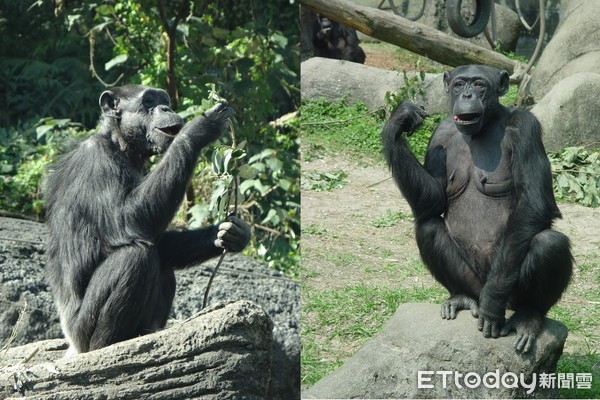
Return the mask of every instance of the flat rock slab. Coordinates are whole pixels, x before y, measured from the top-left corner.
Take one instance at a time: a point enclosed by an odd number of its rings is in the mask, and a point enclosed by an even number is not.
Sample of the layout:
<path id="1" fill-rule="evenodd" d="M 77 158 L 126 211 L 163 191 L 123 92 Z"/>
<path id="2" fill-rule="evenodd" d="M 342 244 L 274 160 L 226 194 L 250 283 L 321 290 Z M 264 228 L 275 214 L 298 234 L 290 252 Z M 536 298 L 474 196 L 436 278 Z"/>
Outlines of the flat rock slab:
<path id="1" fill-rule="evenodd" d="M 408 303 L 400 306 L 378 335 L 367 342 L 347 361 L 339 368 L 302 393 L 302 397 L 308 399 L 355 398 L 520 398 L 530 397 L 541 398 L 555 397 L 557 393 L 536 389 L 531 393 L 526 392 L 531 389 L 513 381 L 513 375 L 520 379 L 522 373 L 527 386 L 531 383 L 532 374 L 554 372 L 567 336 L 567 329 L 562 323 L 546 318 L 543 331 L 538 339 L 535 347 L 526 355 L 516 354 L 513 345 L 515 334 L 496 339 L 486 339 L 477 328 L 477 321 L 468 311 L 462 311 L 455 320 L 443 320 L 440 316 L 440 306 L 432 304 Z M 476 387 L 477 380 L 475 373 L 481 379 L 480 384 Z M 469 380 L 465 381 L 465 375 L 470 373 Z"/>
<path id="2" fill-rule="evenodd" d="M 272 322 L 262 308 L 247 301 L 239 301 L 228 305 L 220 304 L 206 309 L 189 319 L 157 333 L 118 343 L 105 348 L 69 358 L 58 358 L 63 356 L 67 344 L 61 339 L 49 340 L 9 349 L 6 353 L 0 353 L 0 398 L 76 400 L 85 399 L 187 399 L 191 398 L 214 399 L 265 399 L 268 391 L 271 363 L 272 339 Z M 21 395 L 15 391 L 12 383 L 18 376 L 25 385 Z"/>

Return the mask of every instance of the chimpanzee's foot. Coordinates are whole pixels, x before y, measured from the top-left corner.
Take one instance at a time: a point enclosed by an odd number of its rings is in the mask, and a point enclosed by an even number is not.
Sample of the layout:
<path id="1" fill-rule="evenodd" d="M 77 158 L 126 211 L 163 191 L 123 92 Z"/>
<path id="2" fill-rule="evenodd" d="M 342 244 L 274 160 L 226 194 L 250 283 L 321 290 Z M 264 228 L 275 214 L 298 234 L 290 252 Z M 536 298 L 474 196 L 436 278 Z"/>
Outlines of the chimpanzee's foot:
<path id="1" fill-rule="evenodd" d="M 478 317 L 478 306 L 477 302 L 473 299 L 465 295 L 457 294 L 458 295 L 453 295 L 444 302 L 441 307 L 441 317 L 444 319 L 455 319 L 458 311 L 463 310 L 470 310 L 473 317 Z"/>
<path id="2" fill-rule="evenodd" d="M 505 324 L 500 333 L 503 336 L 507 336 L 512 330 L 516 331 L 516 338 L 514 344 L 516 351 L 520 353 L 528 353 L 535 343 L 537 337 L 542 330 L 543 322 L 543 316 L 538 312 L 528 307 L 519 307 Z"/>

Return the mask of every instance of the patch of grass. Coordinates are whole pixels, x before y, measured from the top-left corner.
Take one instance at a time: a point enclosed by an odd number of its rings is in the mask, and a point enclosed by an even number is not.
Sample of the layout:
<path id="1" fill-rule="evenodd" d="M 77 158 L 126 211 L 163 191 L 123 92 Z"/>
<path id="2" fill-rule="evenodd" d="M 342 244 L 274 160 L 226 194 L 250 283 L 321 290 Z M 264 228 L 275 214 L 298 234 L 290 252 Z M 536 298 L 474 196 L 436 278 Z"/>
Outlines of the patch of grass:
<path id="1" fill-rule="evenodd" d="M 314 340 L 309 339 L 302 342 L 301 361 L 301 380 L 302 384 L 312 385 L 318 381 L 318 380 L 332 372 L 344 363 L 338 358 L 330 359 L 324 358 L 323 355 L 327 349 L 322 347 L 323 345 Z"/>
<path id="2" fill-rule="evenodd" d="M 575 381 L 574 388 L 560 388 L 560 398 L 581 398 L 600 399 L 600 385 L 598 381 L 600 378 L 600 356 L 596 353 L 591 352 L 588 354 L 581 355 L 571 354 L 563 354 L 558 362 L 557 369 L 557 373 L 573 374 L 577 375 L 583 373 L 592 375 L 592 383 L 590 389 L 578 389 Z"/>
<path id="3" fill-rule="evenodd" d="M 412 220 L 412 215 L 404 212 L 402 210 L 394 211 L 387 209 L 384 215 L 376 217 L 371 221 L 371 225 L 377 228 L 381 228 L 390 227 L 396 225 L 399 221 L 404 220 Z"/>
<path id="4" fill-rule="evenodd" d="M 320 225 L 315 224 L 311 224 L 307 226 L 302 226 L 302 233 L 305 234 L 321 235 L 327 233 L 327 229 L 324 227 Z"/>
<path id="5" fill-rule="evenodd" d="M 371 159 L 376 159 L 380 157 L 381 144 L 380 139 L 380 133 L 383 126 L 383 119 L 379 114 L 369 111 L 364 103 L 359 102 L 349 105 L 344 100 L 332 102 L 322 99 L 303 102 L 301 112 L 302 145 L 306 148 L 316 148 L 323 149 L 323 153 L 338 156 L 342 147 L 346 153 L 359 157 L 367 157 Z"/>
<path id="6" fill-rule="evenodd" d="M 343 187 L 343 185 L 347 183 L 347 173 L 341 170 L 328 172 L 325 173 L 311 171 L 302 172 L 301 181 L 301 185 L 303 189 L 306 189 L 318 191 L 330 191 L 334 189 Z"/>
<path id="7" fill-rule="evenodd" d="M 346 154 L 364 160 L 371 160 L 379 162 L 383 159 L 381 152 L 382 148 L 380 134 L 385 122 L 385 117 L 382 112 L 370 112 L 363 103 L 359 102 L 349 105 L 344 100 L 332 102 L 322 99 L 305 101 L 302 106 L 302 114 L 301 118 L 303 158 L 307 161 L 327 155 L 339 156 L 341 148 Z M 435 114 L 426 118 L 421 127 L 414 132 L 411 136 L 407 136 L 408 145 L 418 158 L 422 161 L 431 135 L 439 123 L 447 115 L 441 114 Z"/>
<path id="8" fill-rule="evenodd" d="M 337 348 L 342 347 L 348 352 L 353 351 L 366 340 L 376 334 L 396 310 L 400 304 L 408 302 L 439 302 L 447 296 L 446 291 L 439 285 L 432 287 L 390 288 L 371 286 L 360 284 L 341 289 L 319 290 L 303 287 L 303 324 L 302 341 L 304 345 L 302 351 L 302 383 L 312 385 L 326 374 L 340 365 L 346 357 Z"/>
<path id="9" fill-rule="evenodd" d="M 323 259 L 331 262 L 335 264 L 335 266 L 342 267 L 349 264 L 356 263 L 362 263 L 361 257 L 353 253 L 346 251 L 338 252 L 334 251 L 332 252 L 328 252 L 323 255 Z"/>

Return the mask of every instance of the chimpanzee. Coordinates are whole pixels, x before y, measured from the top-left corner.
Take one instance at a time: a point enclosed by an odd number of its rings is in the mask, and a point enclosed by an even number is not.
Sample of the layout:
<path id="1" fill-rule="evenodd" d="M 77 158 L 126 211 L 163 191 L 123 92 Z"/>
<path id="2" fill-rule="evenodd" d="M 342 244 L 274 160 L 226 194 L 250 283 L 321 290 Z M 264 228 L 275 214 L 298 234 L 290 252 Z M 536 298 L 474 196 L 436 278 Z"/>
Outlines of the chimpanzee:
<path id="1" fill-rule="evenodd" d="M 553 220 L 561 216 L 553 195 L 551 170 L 541 139 L 541 126 L 532 114 L 523 110 L 505 108 L 497 99 L 509 90 L 509 77 L 507 72 L 488 66 L 470 65 L 456 68 L 444 74 L 444 85 L 450 97 L 450 117 L 440 123 L 430 140 L 422 166 L 408 148 L 403 132 L 412 133 L 427 115 L 422 108 L 408 101 L 401 102 L 393 111 L 382 132 L 384 152 L 393 176 L 403 195 L 411 206 L 416 222 L 416 239 L 422 257 L 433 276 L 450 292 L 450 297 L 441 307 L 441 318 L 454 319 L 458 310 L 468 309 L 478 320 L 478 327 L 486 337 L 498 337 L 516 329 L 515 349 L 519 352 L 528 352 L 532 347 L 549 308 L 558 301 L 568 284 L 572 271 L 572 259 L 569 240 L 565 235 L 552 229 Z M 516 311 L 505 323 L 506 307 Z"/>
<path id="2" fill-rule="evenodd" d="M 366 56 L 363 50 L 359 45 L 359 41 L 356 30 L 317 14 L 314 19 L 313 28 L 313 43 L 315 56 L 352 61 L 352 62 L 365 63 Z"/>
<path id="3" fill-rule="evenodd" d="M 201 149 L 221 136 L 233 111 L 224 100 L 187 124 L 170 107 L 170 98 L 165 91 L 138 85 L 113 88 L 102 93 L 99 100 L 102 112 L 101 124 L 98 132 L 76 146 L 51 167 L 45 183 L 44 193 L 48 211 L 47 223 L 50 233 L 48 248 L 47 279 L 57 306 L 63 331 L 70 345 L 67 355 L 90 351 L 160 329 L 166 324 L 175 292 L 174 269 L 186 267 L 219 255 L 225 249 L 235 252 L 243 250 L 250 238 L 250 230 L 247 224 L 234 216 L 222 223 L 197 230 L 166 230 L 182 200 Z M 151 155 L 163 154 L 162 158 L 150 174 L 145 171 L 145 163 Z"/>

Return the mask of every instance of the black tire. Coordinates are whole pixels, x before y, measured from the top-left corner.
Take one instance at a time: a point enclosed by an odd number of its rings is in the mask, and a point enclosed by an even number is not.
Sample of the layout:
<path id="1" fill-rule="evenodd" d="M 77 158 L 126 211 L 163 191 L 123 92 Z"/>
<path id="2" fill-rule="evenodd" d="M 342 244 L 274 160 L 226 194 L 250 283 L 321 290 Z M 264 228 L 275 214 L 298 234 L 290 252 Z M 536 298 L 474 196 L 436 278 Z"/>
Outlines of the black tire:
<path id="1" fill-rule="evenodd" d="M 462 37 L 467 38 L 476 36 L 484 30 L 489 20 L 491 13 L 491 8 L 493 5 L 493 0 L 476 0 L 476 14 L 474 19 L 471 24 L 467 24 L 463 18 L 461 12 L 461 8 L 463 0 L 446 0 L 446 10 L 448 22 L 453 32 Z"/>

